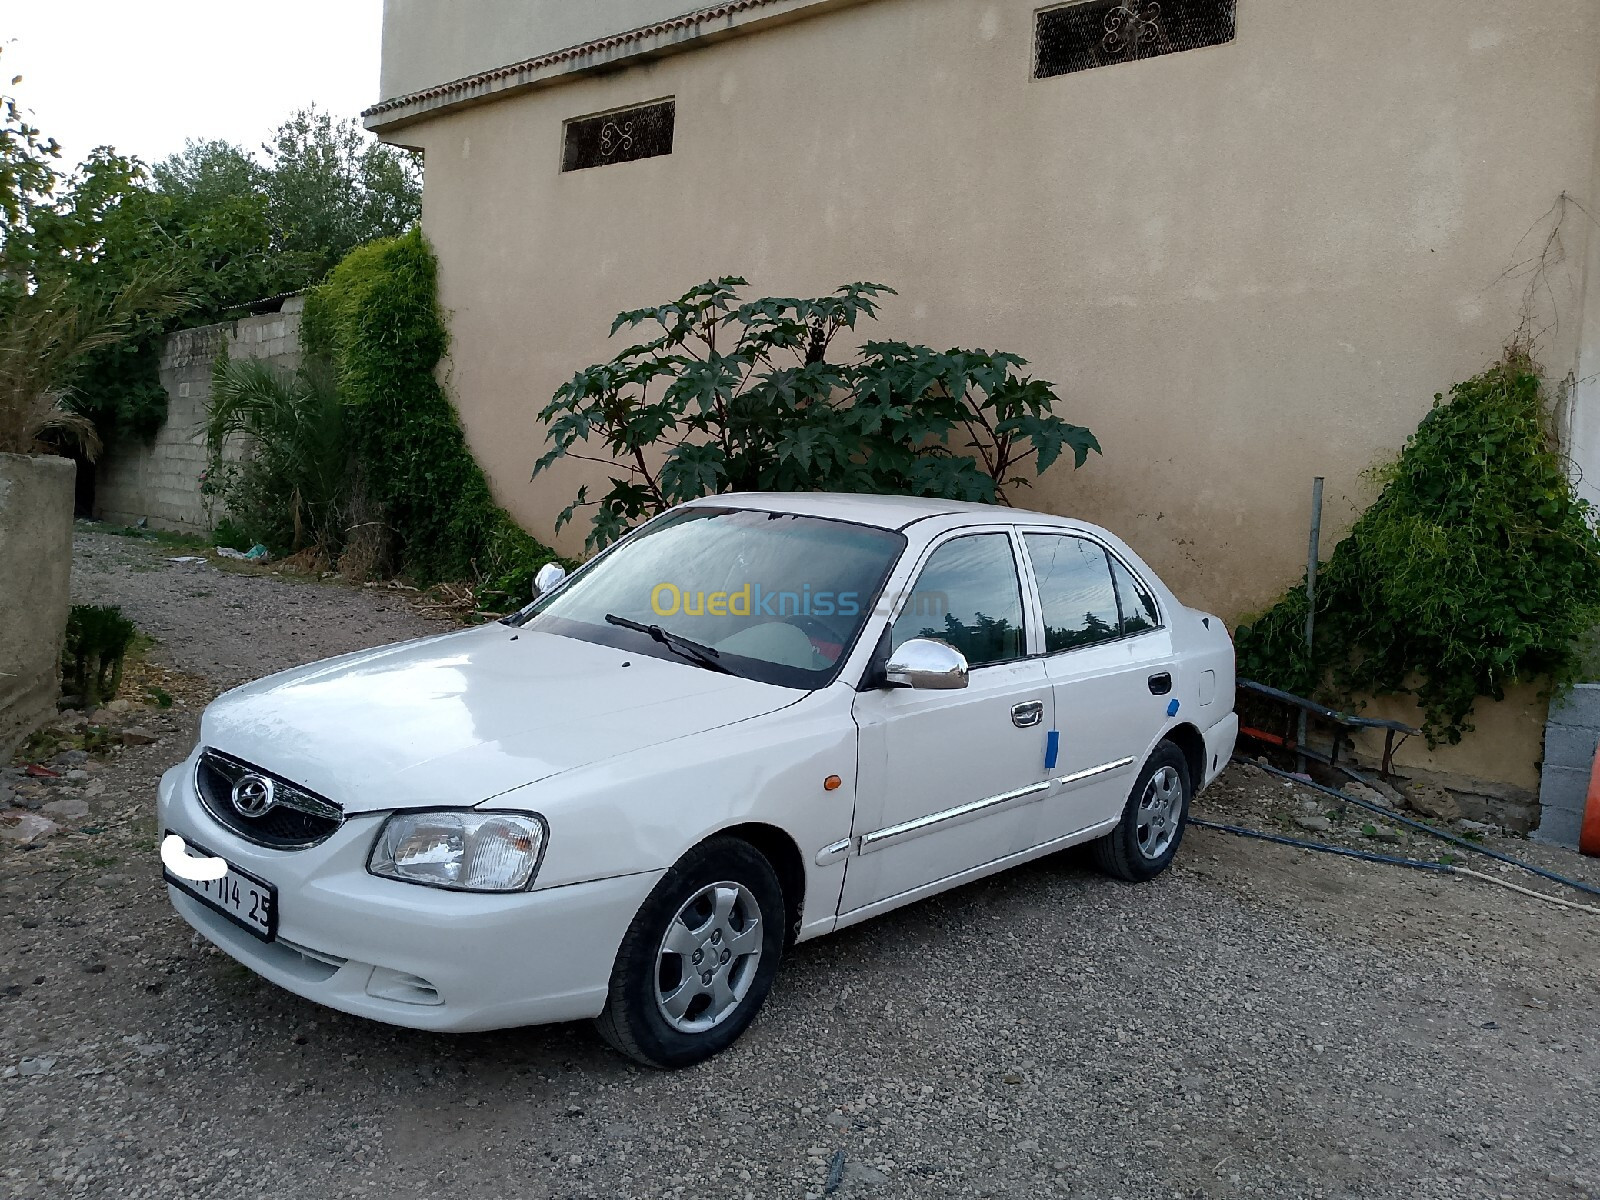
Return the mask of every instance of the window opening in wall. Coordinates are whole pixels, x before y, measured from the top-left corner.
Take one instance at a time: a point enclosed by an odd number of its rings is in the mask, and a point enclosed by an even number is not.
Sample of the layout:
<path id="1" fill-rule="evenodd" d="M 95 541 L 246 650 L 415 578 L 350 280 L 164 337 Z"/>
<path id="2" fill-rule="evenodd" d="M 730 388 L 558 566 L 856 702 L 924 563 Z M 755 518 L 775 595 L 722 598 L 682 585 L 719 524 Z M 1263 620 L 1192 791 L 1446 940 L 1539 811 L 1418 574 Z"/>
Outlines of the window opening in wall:
<path id="1" fill-rule="evenodd" d="M 1042 78 L 1231 42 L 1235 37 L 1237 0 L 1089 0 L 1043 10 L 1036 14 L 1035 78 Z"/>
<path id="2" fill-rule="evenodd" d="M 569 120 L 564 131 L 562 170 L 567 172 L 664 155 L 672 153 L 675 123 L 675 100 L 667 100 Z"/>

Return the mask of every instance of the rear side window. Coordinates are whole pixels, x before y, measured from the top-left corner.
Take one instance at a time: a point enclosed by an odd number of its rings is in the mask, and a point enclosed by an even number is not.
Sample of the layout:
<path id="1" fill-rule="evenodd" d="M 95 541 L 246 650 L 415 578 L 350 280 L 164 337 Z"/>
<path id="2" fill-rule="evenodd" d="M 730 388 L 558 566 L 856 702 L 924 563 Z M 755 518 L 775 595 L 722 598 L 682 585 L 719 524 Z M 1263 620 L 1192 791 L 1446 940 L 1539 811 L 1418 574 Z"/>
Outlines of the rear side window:
<path id="1" fill-rule="evenodd" d="M 1124 635 L 1132 635 L 1149 631 L 1160 627 L 1159 611 L 1151 592 L 1119 560 L 1111 558 L 1112 570 L 1122 614 L 1122 630 Z"/>
<path id="2" fill-rule="evenodd" d="M 1063 535 L 1025 534 L 1025 540 L 1040 592 L 1047 654 L 1115 639 L 1122 634 L 1122 620 L 1108 556 L 1102 548 L 1081 538 Z"/>

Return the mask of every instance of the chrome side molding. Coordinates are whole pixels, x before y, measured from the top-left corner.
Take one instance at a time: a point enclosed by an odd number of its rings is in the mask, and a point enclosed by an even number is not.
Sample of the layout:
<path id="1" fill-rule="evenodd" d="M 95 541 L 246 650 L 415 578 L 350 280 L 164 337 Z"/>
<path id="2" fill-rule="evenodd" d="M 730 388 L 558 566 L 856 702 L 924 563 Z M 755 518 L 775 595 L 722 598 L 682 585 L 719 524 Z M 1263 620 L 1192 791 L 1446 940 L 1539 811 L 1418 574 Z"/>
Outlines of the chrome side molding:
<path id="1" fill-rule="evenodd" d="M 846 838 L 827 845 L 818 851 L 814 860 L 817 867 L 825 867 L 841 861 L 849 855 L 854 845 L 853 839 Z"/>
<path id="2" fill-rule="evenodd" d="M 1041 798 L 1053 785 L 1046 781 L 1009 792 L 976 801 L 878 830 L 861 837 L 859 853 L 863 855 L 939 830 L 957 825 Z"/>
<path id="3" fill-rule="evenodd" d="M 1129 756 L 1064 776 L 965 804 L 871 832 L 860 837 L 857 853 L 863 855 L 909 840 L 1042 799 L 1045 793 L 1056 787 L 1066 788 L 1133 764 L 1135 759 Z M 824 848 L 817 856 L 818 866 L 838 861 L 849 853 L 849 839 Z"/>
<path id="4" fill-rule="evenodd" d="M 1133 764 L 1136 760 L 1130 756 L 1080 771 L 1070 775 L 1059 777 L 1052 782 L 1056 786 L 1066 787 Z"/>

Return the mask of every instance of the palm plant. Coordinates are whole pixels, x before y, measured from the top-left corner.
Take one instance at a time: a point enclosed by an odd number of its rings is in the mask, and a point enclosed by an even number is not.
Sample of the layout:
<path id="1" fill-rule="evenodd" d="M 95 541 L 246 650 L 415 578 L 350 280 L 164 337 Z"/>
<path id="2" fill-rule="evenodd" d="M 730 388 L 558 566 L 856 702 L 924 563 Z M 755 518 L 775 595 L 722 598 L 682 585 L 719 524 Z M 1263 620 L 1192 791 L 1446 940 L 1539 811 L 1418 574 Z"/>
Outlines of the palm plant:
<path id="1" fill-rule="evenodd" d="M 346 416 L 330 373 L 311 364 L 289 374 L 258 360 L 231 360 L 222 356 L 214 369 L 206 434 L 214 474 L 232 474 L 222 493 L 232 519 L 251 535 L 278 553 L 308 550 L 330 561 L 343 546 L 351 497 L 351 458 Z"/>
<path id="2" fill-rule="evenodd" d="M 0 255 L 0 275 L 8 285 L 0 297 L 0 453 L 31 454 L 47 448 L 46 443 L 76 443 L 91 462 L 100 451 L 100 441 L 92 421 L 66 407 L 74 368 L 90 351 L 122 341 L 135 312 L 171 314 L 186 302 L 171 291 L 171 275 L 154 271 L 97 308 L 73 299 L 71 281 L 61 277 L 26 288 L 17 284 L 16 273 L 7 273 Z"/>

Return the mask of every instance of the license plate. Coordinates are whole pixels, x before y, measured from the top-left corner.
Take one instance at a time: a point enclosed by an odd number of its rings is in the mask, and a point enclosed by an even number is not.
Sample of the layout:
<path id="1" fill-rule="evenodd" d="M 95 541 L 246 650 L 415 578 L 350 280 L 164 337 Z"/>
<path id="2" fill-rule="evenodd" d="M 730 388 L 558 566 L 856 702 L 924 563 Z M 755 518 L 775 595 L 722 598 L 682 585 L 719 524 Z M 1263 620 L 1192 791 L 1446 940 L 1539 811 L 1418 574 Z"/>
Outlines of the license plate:
<path id="1" fill-rule="evenodd" d="M 277 925 L 277 887 L 228 862 L 228 874 L 218 880 L 198 881 L 182 878 L 163 868 L 163 875 L 167 882 L 197 899 L 263 941 L 274 941 Z M 216 857 L 202 847 L 186 839 L 186 845 L 191 857 Z"/>

